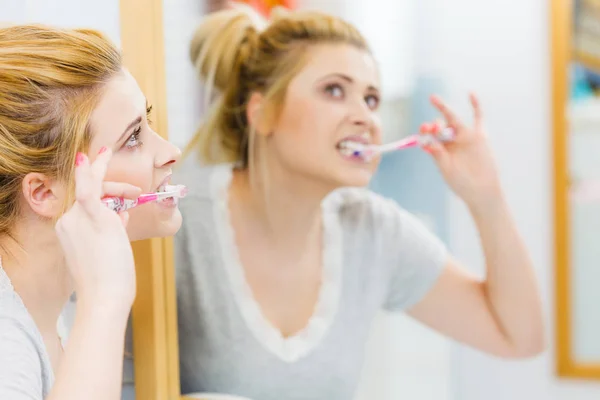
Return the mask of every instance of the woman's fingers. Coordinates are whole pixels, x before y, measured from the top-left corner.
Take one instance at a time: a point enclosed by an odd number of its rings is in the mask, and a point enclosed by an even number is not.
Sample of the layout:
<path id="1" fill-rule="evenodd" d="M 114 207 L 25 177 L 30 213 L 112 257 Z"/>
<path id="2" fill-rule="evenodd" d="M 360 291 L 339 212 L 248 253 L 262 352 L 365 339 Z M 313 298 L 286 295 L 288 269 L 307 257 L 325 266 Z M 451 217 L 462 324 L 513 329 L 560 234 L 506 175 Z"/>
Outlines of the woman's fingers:
<path id="1" fill-rule="evenodd" d="M 478 130 L 482 130 L 483 120 L 483 113 L 481 109 L 480 102 L 478 98 L 474 93 L 470 93 L 469 97 L 473 109 L 474 117 L 474 121 L 475 129 Z"/>
<path id="2" fill-rule="evenodd" d="M 92 193 L 93 191 L 93 180 L 89 160 L 84 153 L 77 153 L 75 163 L 76 167 L 74 176 L 75 180 L 75 193 L 76 201 L 85 207 L 93 197 Z"/>
<path id="3" fill-rule="evenodd" d="M 130 184 L 118 182 L 103 182 L 102 186 L 102 190 L 101 197 L 121 197 L 134 200 L 138 198 L 142 194 L 142 190 L 138 187 Z"/>
<path id="4" fill-rule="evenodd" d="M 438 96 L 434 95 L 431 98 L 431 102 L 437 110 L 438 109 L 443 116 L 447 123 L 450 127 L 454 128 L 456 135 L 459 136 L 464 130 L 465 132 L 465 127 L 461 120 L 457 116 L 455 112 Z"/>
<path id="5" fill-rule="evenodd" d="M 127 227 L 129 220 L 129 213 L 126 211 L 124 211 L 118 214 L 124 227 L 127 228 Z"/>
<path id="6" fill-rule="evenodd" d="M 92 177 L 94 181 L 94 188 L 96 191 L 98 200 L 102 194 L 102 183 L 104 180 L 108 166 L 108 164 L 112 156 L 112 151 L 106 147 L 102 147 L 99 151 L 95 159 L 91 165 Z"/>

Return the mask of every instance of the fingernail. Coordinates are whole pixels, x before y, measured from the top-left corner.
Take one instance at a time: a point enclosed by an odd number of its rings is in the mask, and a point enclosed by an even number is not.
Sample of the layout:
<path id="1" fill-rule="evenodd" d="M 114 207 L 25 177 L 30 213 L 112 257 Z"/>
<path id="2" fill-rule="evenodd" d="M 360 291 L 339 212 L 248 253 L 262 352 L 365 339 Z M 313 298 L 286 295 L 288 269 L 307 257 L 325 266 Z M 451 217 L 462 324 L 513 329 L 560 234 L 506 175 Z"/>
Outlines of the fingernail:
<path id="1" fill-rule="evenodd" d="M 437 133 L 439 129 L 439 124 L 434 122 L 433 124 L 432 122 L 430 129 L 432 130 L 429 132 L 433 133 Z"/>
<path id="2" fill-rule="evenodd" d="M 78 166 L 79 166 L 83 163 L 84 159 L 84 157 L 83 153 L 79 152 L 76 155 L 75 165 Z"/>
<path id="3" fill-rule="evenodd" d="M 108 148 L 104 146 L 102 147 L 101 147 L 98 153 L 99 154 L 100 154 L 104 153 L 107 149 Z"/>

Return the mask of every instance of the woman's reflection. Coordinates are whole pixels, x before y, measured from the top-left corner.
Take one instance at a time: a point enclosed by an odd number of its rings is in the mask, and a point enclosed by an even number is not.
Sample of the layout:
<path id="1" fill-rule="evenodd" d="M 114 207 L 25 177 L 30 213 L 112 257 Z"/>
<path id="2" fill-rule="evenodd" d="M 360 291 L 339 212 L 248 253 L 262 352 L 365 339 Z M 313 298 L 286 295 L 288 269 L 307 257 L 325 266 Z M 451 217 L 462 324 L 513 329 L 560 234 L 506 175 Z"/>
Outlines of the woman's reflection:
<path id="1" fill-rule="evenodd" d="M 204 165 L 191 156 L 181 175 L 191 193 L 181 207 L 185 222 L 176 240 L 176 252 L 182 393 L 205 391 L 236 394 L 256 399 L 352 399 L 361 369 L 366 341 L 373 318 L 380 309 L 407 313 L 445 335 L 484 351 L 503 357 L 530 357 L 544 349 L 541 304 L 531 262 L 508 210 L 483 127 L 478 99 L 471 97 L 475 120 L 473 127 L 465 124 L 436 96 L 431 101 L 458 135 L 453 143 L 427 147 L 448 183 L 469 208 L 479 230 L 488 268 L 487 280 L 474 279 L 448 252 L 443 244 L 404 209 L 366 189 L 379 161 L 365 162 L 339 150 L 342 142 L 380 143 L 381 130 L 378 112 L 381 87 L 377 66 L 361 34 L 346 22 L 320 13 L 298 12 L 275 15 L 269 23 L 246 7 L 214 12 L 199 26 L 191 46 L 191 55 L 203 81 L 218 94 L 189 149 L 197 150 Z M 440 124 L 423 124 L 422 134 L 436 134 Z"/>

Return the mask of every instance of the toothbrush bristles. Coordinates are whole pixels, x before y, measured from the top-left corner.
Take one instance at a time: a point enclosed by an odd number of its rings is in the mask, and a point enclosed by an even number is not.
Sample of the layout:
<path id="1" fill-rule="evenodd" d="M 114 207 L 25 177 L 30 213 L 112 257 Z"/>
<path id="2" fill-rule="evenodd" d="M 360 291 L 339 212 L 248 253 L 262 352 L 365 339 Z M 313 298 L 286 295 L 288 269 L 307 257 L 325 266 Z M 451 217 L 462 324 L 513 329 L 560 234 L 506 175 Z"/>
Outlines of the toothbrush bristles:
<path id="1" fill-rule="evenodd" d="M 188 194 L 189 190 L 188 188 L 184 186 L 180 191 L 180 193 L 179 197 L 182 198 L 183 198 Z"/>
<path id="2" fill-rule="evenodd" d="M 165 199 L 178 198 L 184 198 L 188 193 L 188 188 L 184 185 L 166 185 L 164 193 L 162 194 L 167 193 L 172 195 L 168 197 L 163 198 Z"/>

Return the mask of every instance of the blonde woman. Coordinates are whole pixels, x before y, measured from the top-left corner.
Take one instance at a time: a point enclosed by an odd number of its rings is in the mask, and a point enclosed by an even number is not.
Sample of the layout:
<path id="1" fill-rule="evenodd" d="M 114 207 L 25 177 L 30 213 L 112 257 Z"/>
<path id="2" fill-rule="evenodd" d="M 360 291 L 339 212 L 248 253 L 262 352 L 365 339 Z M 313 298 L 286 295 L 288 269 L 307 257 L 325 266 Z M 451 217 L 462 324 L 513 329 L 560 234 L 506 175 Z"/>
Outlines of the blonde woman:
<path id="1" fill-rule="evenodd" d="M 496 356 L 514 358 L 535 356 L 545 348 L 541 303 L 530 258 L 513 222 L 487 142 L 477 98 L 471 98 L 476 121 L 472 127 L 460 120 L 440 98 L 431 99 L 456 133 L 455 143 L 427 147 L 452 190 L 467 204 L 479 231 L 488 271 L 485 281 L 471 276 L 436 237 L 400 206 L 365 189 L 377 167 L 378 159 L 368 162 L 348 156 L 340 148 L 343 141 L 381 143 L 381 123 L 378 115 L 381 87 L 378 69 L 365 40 L 353 26 L 332 16 L 308 12 L 281 13 L 268 22 L 245 8 L 212 13 L 199 25 L 191 45 L 191 57 L 208 88 L 214 88 L 214 101 L 190 148 L 198 151 L 203 166 L 192 156 L 181 174 L 192 191 L 182 206 L 183 225 L 176 239 L 182 392 L 224 392 L 261 400 L 298 399 L 346 400 L 353 397 L 363 363 L 363 353 L 370 326 L 378 310 L 405 312 L 444 335 Z M 435 133 L 440 127 L 426 123 L 422 133 Z"/>
<path id="2" fill-rule="evenodd" d="M 21 400 L 120 399 L 124 337 L 128 315 L 135 295 L 135 273 L 130 241 L 173 234 L 180 228 L 181 216 L 177 208 L 152 204 L 118 215 L 101 204 L 100 199 L 105 195 L 135 198 L 143 191 L 154 191 L 169 180 L 172 167 L 179 157 L 179 150 L 165 141 L 153 131 L 147 118 L 150 107 L 135 80 L 124 68 L 118 50 L 100 33 L 89 30 L 65 30 L 33 25 L 0 28 L 0 399 Z M 78 296 L 75 322 L 65 349 L 57 333 L 57 318 L 74 289 Z"/>

